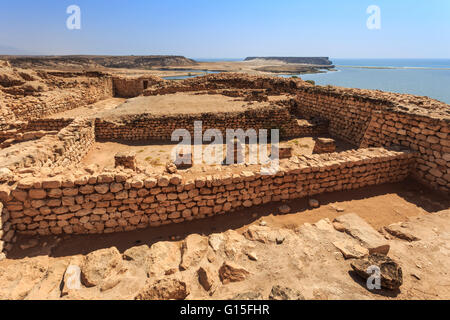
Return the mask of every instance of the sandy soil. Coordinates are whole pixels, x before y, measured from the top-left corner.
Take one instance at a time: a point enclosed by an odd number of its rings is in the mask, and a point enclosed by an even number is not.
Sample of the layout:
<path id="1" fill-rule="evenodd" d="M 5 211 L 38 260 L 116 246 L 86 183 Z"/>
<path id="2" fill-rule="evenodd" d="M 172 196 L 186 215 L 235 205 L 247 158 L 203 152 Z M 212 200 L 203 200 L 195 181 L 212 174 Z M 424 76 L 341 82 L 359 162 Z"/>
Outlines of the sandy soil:
<path id="1" fill-rule="evenodd" d="M 118 152 L 135 152 L 138 165 L 144 167 L 151 166 L 163 168 L 166 164 L 172 160 L 171 155 L 172 150 L 176 147 L 176 144 L 170 144 L 166 142 L 117 142 L 107 141 L 103 142 L 97 141 L 86 156 L 82 160 L 82 165 L 98 164 L 101 168 L 114 166 L 114 155 Z M 309 155 L 312 154 L 315 142 L 315 137 L 303 137 L 281 141 L 279 146 L 291 146 L 293 150 L 293 156 Z M 205 172 L 214 168 L 204 162 L 203 165 L 196 164 L 188 171 L 195 172 Z M 353 147 L 344 141 L 334 139 L 336 142 L 337 152 L 348 150 Z M 245 161 L 249 163 L 249 146 L 247 143 L 245 151 Z M 222 144 L 223 156 L 221 159 L 225 159 L 226 155 L 226 144 Z M 268 143 L 268 154 L 270 154 L 271 147 Z M 207 145 L 203 145 L 203 150 L 207 149 Z"/>
<path id="2" fill-rule="evenodd" d="M 267 299 L 273 286 L 277 285 L 294 289 L 307 299 L 446 299 L 450 297 L 448 270 L 450 258 L 450 211 L 437 211 L 449 205 L 449 201 L 408 181 L 402 183 L 370 187 L 358 190 L 325 194 L 317 197 L 322 206 L 311 210 L 304 199 L 286 202 L 291 208 L 291 214 L 278 214 L 278 204 L 261 206 L 211 218 L 174 225 L 123 233 L 95 235 L 31 237 L 21 236 L 6 260 L 0 261 L 0 296 L 4 299 L 134 299 L 145 288 L 155 288 L 156 292 L 174 294 L 173 287 L 157 284 L 162 280 L 173 284 L 183 280 L 187 287 L 186 299 L 233 299 L 238 294 L 250 295 L 259 299 Z M 401 266 L 403 273 L 403 284 L 399 290 L 368 290 L 364 281 L 353 272 L 350 265 L 355 259 L 345 259 L 338 248 L 337 241 L 345 241 L 356 245 L 359 241 L 347 233 L 336 230 L 331 222 L 336 217 L 354 212 L 375 229 L 369 233 L 382 232 L 378 236 L 390 246 L 389 256 Z M 79 290 L 71 290 L 63 296 L 63 277 L 69 264 L 79 266 L 83 272 L 104 274 L 105 278 L 94 287 L 82 285 Z M 220 268 L 226 263 L 245 269 L 248 274 L 241 281 L 229 283 L 221 282 L 219 278 Z M 388 234 L 380 228 L 400 221 L 402 230 L 419 237 L 417 241 L 410 242 Z M 200 265 L 206 269 L 213 288 L 209 290 L 200 285 L 198 272 Z M 249 237 L 249 230 L 259 230 L 255 238 Z M 109 261 L 118 261 L 120 269 L 115 268 Z M 96 259 L 92 262 L 84 257 L 87 253 Z M 180 269 L 180 261 L 186 263 L 186 268 Z M 147 254 L 151 255 L 151 260 L 145 260 Z"/>
<path id="3" fill-rule="evenodd" d="M 310 208 L 306 198 L 285 202 L 291 209 L 290 214 L 281 214 L 277 211 L 281 203 L 274 203 L 241 210 L 232 213 L 194 221 L 128 232 L 110 234 L 66 236 L 55 244 L 54 236 L 39 237 L 41 247 L 45 242 L 47 247 L 53 247 L 50 255 L 54 257 L 61 257 L 88 253 L 95 250 L 115 246 L 122 252 L 135 245 L 142 244 L 150 245 L 158 241 L 180 240 L 191 234 L 196 233 L 204 235 L 231 230 L 243 232 L 251 225 L 258 225 L 262 219 L 274 227 L 293 229 L 306 223 L 315 223 L 322 219 L 329 218 L 330 220 L 347 213 L 356 213 L 377 230 L 390 224 L 405 221 L 412 217 L 428 215 L 450 207 L 450 200 L 416 184 L 412 179 L 405 182 L 368 187 L 356 190 L 323 194 L 313 197 L 320 201 L 321 207 L 314 209 Z M 17 259 L 35 255 L 38 248 L 24 250 L 20 249 L 20 244 L 27 242 L 30 236 L 19 236 L 19 241 L 13 250 L 9 253 L 8 258 Z"/>
<path id="4" fill-rule="evenodd" d="M 72 118 L 81 117 L 92 116 L 102 111 L 110 110 L 116 107 L 127 100 L 123 98 L 110 98 L 108 99 L 102 100 L 93 104 L 73 109 L 58 113 L 47 116 L 46 118 L 56 119 L 61 118 Z"/>
<path id="5" fill-rule="evenodd" d="M 184 93 L 177 93 L 158 96 L 142 96 L 126 100 L 125 102 L 112 109 L 111 108 L 99 114 L 100 117 L 116 117 L 131 114 L 148 113 L 156 115 L 191 114 L 195 114 L 211 112 L 236 112 L 268 106 L 273 102 L 286 99 L 286 96 L 270 96 L 268 102 L 249 103 L 242 98 L 237 98 L 216 94 L 212 95 L 208 94 Z"/>
<path id="6" fill-rule="evenodd" d="M 199 62 L 194 65 L 188 65 L 180 67 L 168 67 L 163 69 L 157 68 L 153 70 L 121 69 L 108 69 L 108 72 L 119 75 L 134 76 L 149 74 L 161 77 L 195 75 L 197 70 L 199 75 L 203 74 L 205 70 L 217 72 L 238 72 L 258 75 L 274 75 L 274 73 L 279 73 L 284 74 L 288 73 L 297 74 L 314 72 L 309 68 L 302 64 L 288 64 L 284 62 L 276 60 L 253 60 L 249 61 L 229 61 L 207 62 Z"/>

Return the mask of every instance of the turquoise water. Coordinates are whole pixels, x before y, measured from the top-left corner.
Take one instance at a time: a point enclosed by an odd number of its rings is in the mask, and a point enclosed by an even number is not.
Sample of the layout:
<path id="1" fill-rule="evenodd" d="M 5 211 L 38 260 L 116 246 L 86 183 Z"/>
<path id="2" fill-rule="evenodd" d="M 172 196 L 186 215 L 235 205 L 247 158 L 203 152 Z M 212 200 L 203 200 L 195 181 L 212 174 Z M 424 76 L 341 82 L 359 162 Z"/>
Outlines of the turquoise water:
<path id="1" fill-rule="evenodd" d="M 340 66 L 362 66 L 385 67 L 408 67 L 412 68 L 416 67 L 423 68 L 450 68 L 450 59 L 332 59 L 334 64 Z"/>
<path id="2" fill-rule="evenodd" d="M 366 89 L 376 89 L 393 92 L 402 93 L 406 93 L 423 96 L 427 96 L 444 102 L 450 105 L 450 59 L 351 59 L 332 59 L 338 71 L 319 74 L 311 74 L 297 75 L 304 80 L 313 80 L 319 85 L 333 85 L 347 87 Z M 356 66 L 364 66 L 377 67 L 380 69 L 373 69 L 359 68 Z M 390 67 L 393 69 L 383 69 L 383 67 Z"/>

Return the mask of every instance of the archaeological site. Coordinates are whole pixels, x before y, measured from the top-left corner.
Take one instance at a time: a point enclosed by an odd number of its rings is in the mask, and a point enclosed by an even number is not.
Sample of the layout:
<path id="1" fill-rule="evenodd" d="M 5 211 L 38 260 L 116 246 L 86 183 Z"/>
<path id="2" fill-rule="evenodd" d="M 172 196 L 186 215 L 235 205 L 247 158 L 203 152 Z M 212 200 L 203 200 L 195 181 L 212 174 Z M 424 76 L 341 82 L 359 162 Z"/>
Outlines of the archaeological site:
<path id="1" fill-rule="evenodd" d="M 0 299 L 294 299 L 450 299 L 450 105 L 430 98 L 371 90 L 316 85 L 297 78 L 285 78 L 255 73 L 220 72 L 181 80 L 167 80 L 151 72 L 129 73 L 103 69 L 55 70 L 1 60 L 0 72 Z M 186 131 L 192 139 L 184 153 L 176 153 L 174 157 L 192 160 L 195 156 L 194 140 L 200 141 L 200 153 L 204 154 L 212 140 L 204 138 L 214 129 L 224 137 L 216 149 L 219 163 L 175 161 L 172 153 L 179 141 L 171 139 L 177 129 Z M 254 146 L 279 155 L 279 167 L 267 173 L 263 163 L 249 161 Z M 225 142 L 228 130 L 269 134 L 267 143 L 234 137 L 231 144 Z M 367 290 L 368 267 L 374 265 L 381 268 L 381 289 Z M 279 146 L 275 144 L 274 131 L 279 132 Z M 244 143 L 241 149 L 234 148 L 239 140 Z"/>

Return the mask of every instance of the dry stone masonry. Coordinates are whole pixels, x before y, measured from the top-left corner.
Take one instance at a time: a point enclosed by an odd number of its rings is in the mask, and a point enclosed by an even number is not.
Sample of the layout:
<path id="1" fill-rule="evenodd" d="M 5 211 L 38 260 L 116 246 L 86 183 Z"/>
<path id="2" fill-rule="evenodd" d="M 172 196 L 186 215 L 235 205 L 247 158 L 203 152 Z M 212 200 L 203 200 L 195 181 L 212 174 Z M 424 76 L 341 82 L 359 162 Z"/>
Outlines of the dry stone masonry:
<path id="1" fill-rule="evenodd" d="M 450 191 L 450 111 L 448 105 L 428 98 L 365 90 L 315 86 L 298 79 L 287 79 L 236 74 L 216 74 L 174 82 L 151 77 L 123 78 L 95 72 L 74 73 L 13 70 L 8 64 L 1 64 L 0 69 L 0 163 L 0 250 L 10 250 L 18 232 L 32 235 L 104 233 L 125 231 L 187 221 L 226 213 L 267 203 L 312 196 L 320 193 L 354 189 L 377 184 L 400 181 L 410 175 L 423 184 L 447 195 Z M 203 121 L 203 129 L 280 129 L 281 137 L 316 136 L 316 154 L 292 157 L 290 150 L 282 148 L 281 170 L 273 175 L 262 176 L 257 168 L 239 167 L 240 173 L 201 174 L 193 179 L 183 172 L 181 167 L 162 174 L 149 173 L 145 170 L 137 170 L 135 161 L 125 155 L 116 158 L 116 168 L 106 168 L 101 173 L 93 169 L 80 167 L 79 163 L 97 140 L 112 141 L 170 140 L 173 130 L 183 128 L 193 132 L 195 120 Z M 220 94 L 242 98 L 253 103 L 278 95 L 286 96 L 284 103 L 238 112 L 157 116 L 145 113 L 91 118 L 51 119 L 46 116 L 85 105 L 112 96 L 160 95 L 194 90 L 200 94 Z M 334 138 L 344 140 L 354 146 L 354 150 L 335 153 L 332 142 L 321 138 L 328 133 Z"/>
<path id="2" fill-rule="evenodd" d="M 95 233 L 125 231 L 171 223 L 178 223 L 225 213 L 266 203 L 299 198 L 332 191 L 347 190 L 383 183 L 400 181 L 408 176 L 413 160 L 413 153 L 391 151 L 381 148 L 375 148 L 298 158 L 295 162 L 287 161 L 284 166 L 277 174 L 265 176 L 256 171 L 244 171 L 240 174 L 229 174 L 222 176 L 202 176 L 188 181 L 180 174 L 150 176 L 125 170 L 73 176 L 60 175 L 42 178 L 32 177 L 22 179 L 11 189 L 3 189 L 2 200 L 6 206 L 4 210 L 10 217 L 10 224 L 19 232 L 28 234 Z"/>
<path id="3" fill-rule="evenodd" d="M 257 130 L 266 129 L 268 130 L 278 128 L 282 137 L 292 137 L 316 135 L 327 132 L 327 125 L 323 122 L 303 121 L 299 122 L 289 111 L 286 107 L 272 106 L 271 107 L 263 108 L 241 112 L 231 112 L 207 113 L 188 115 L 183 114 L 166 116 L 157 116 L 145 113 L 140 114 L 126 115 L 111 119 L 107 118 L 97 118 L 95 126 L 97 139 L 102 140 L 125 140 L 130 141 L 151 140 L 170 141 L 173 131 L 177 129 L 185 129 L 189 131 L 192 137 L 194 136 L 194 121 L 202 121 L 202 128 L 203 132 L 209 129 L 219 129 L 225 137 L 226 129 L 241 129 L 245 130 L 252 129 Z"/>
<path id="4" fill-rule="evenodd" d="M 316 139 L 313 151 L 313 153 L 319 154 L 326 153 L 332 153 L 336 151 L 336 147 L 335 140 L 328 138 L 319 138 L 317 139 Z"/>
<path id="5" fill-rule="evenodd" d="M 121 166 L 121 167 L 135 171 L 137 166 L 136 161 L 136 156 L 134 153 L 124 152 L 119 152 L 114 156 L 115 162 L 115 166 L 116 168 Z"/>

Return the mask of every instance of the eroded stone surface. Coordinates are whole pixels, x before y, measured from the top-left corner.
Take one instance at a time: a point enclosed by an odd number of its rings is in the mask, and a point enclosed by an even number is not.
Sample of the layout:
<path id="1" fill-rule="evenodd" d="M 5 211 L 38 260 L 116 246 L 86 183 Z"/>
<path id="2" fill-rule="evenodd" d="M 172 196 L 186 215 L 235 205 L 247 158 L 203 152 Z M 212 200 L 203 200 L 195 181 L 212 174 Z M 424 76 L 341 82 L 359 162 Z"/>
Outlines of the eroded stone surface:
<path id="1" fill-rule="evenodd" d="M 369 250 L 369 253 L 376 253 L 387 254 L 389 251 L 389 245 L 384 237 L 370 226 L 369 224 L 362 219 L 356 214 L 352 213 L 348 213 L 350 214 L 343 215 L 339 217 L 334 220 L 334 225 L 337 230 L 347 233 L 357 240 L 361 242 L 361 244 Z"/>
<path id="2" fill-rule="evenodd" d="M 386 256 L 381 254 L 376 253 L 369 256 L 368 258 L 354 261 L 351 264 L 354 271 L 360 276 L 366 279 L 374 275 L 374 271 L 373 266 L 378 267 L 380 271 L 381 287 L 391 290 L 398 290 L 403 283 L 403 274 L 402 269 L 397 262 Z"/>

